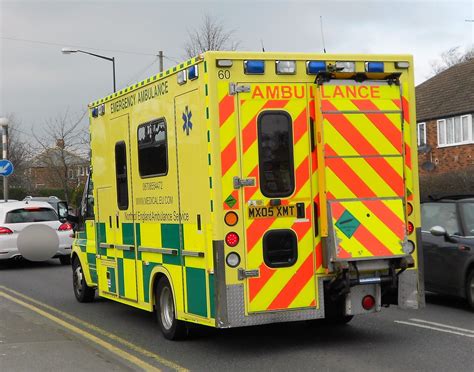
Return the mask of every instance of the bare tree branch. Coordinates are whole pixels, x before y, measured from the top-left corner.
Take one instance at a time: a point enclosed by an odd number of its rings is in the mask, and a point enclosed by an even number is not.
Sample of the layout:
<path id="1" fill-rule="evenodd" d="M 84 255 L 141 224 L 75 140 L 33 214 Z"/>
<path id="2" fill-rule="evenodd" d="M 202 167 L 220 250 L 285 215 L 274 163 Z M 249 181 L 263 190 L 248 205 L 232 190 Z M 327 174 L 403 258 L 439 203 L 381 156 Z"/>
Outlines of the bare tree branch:
<path id="1" fill-rule="evenodd" d="M 474 47 L 469 48 L 463 51 L 460 46 L 455 46 L 441 53 L 439 58 L 435 61 L 431 61 L 431 76 L 436 75 L 445 70 L 455 65 L 469 60 L 474 58 Z"/>
<path id="2" fill-rule="evenodd" d="M 183 47 L 187 58 L 191 58 L 204 52 L 215 50 L 238 50 L 240 43 L 240 41 L 234 39 L 235 30 L 226 30 L 221 22 L 213 18 L 209 14 L 205 14 L 203 20 L 202 25 L 197 28 L 188 31 L 188 40 Z"/>

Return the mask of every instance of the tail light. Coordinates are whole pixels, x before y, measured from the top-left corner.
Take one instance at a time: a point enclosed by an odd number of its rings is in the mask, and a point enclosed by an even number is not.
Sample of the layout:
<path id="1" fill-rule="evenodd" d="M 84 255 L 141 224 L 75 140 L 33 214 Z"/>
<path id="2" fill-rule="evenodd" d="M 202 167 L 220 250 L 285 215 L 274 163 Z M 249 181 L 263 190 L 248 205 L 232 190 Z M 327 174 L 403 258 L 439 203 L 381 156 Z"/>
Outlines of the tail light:
<path id="1" fill-rule="evenodd" d="M 0 235 L 11 234 L 14 232 L 10 229 L 5 227 L 0 227 Z"/>
<path id="2" fill-rule="evenodd" d="M 237 233 L 233 232 L 229 232 L 226 236 L 225 238 L 226 244 L 230 247 L 235 247 L 239 242 L 239 237 Z"/>
<path id="3" fill-rule="evenodd" d="M 371 310 L 375 305 L 375 299 L 374 297 L 370 295 L 367 295 L 363 297 L 362 302 L 362 307 L 366 310 Z"/>
<path id="4" fill-rule="evenodd" d="M 68 223 L 70 222 L 64 222 L 66 223 L 62 223 L 59 227 L 58 230 L 61 231 L 68 231 L 73 229 L 72 224 Z"/>
<path id="5" fill-rule="evenodd" d="M 229 226 L 233 226 L 237 224 L 238 220 L 238 217 L 236 213 L 232 211 L 226 214 L 224 219 L 226 224 Z"/>
<path id="6" fill-rule="evenodd" d="M 414 230 L 414 226 L 412 222 L 408 222 L 407 227 L 408 234 L 412 234 Z"/>
<path id="7" fill-rule="evenodd" d="M 407 203 L 407 215 L 409 216 L 411 215 L 413 211 L 413 207 L 411 203 Z"/>

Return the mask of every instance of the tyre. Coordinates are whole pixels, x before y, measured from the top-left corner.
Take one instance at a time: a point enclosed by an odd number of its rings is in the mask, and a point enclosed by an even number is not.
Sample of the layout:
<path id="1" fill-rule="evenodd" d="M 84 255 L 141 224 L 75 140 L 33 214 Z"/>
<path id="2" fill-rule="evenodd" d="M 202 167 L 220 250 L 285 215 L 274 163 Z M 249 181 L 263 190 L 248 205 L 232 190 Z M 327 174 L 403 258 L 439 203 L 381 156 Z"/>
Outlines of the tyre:
<path id="1" fill-rule="evenodd" d="M 70 265 L 71 263 L 71 259 L 70 255 L 62 255 L 64 256 L 59 256 L 59 260 L 62 265 Z"/>
<path id="2" fill-rule="evenodd" d="M 474 269 L 471 269 L 467 276 L 466 283 L 466 297 L 469 307 L 470 305 L 471 310 L 474 310 Z"/>
<path id="3" fill-rule="evenodd" d="M 88 286 L 85 280 L 82 267 L 80 262 L 78 258 L 75 258 L 72 263 L 73 279 L 73 287 L 75 296 L 78 301 L 82 303 L 91 302 L 94 300 L 95 294 L 95 288 Z"/>
<path id="4" fill-rule="evenodd" d="M 186 338 L 188 334 L 188 330 L 185 322 L 178 320 L 176 314 L 173 295 L 171 287 L 166 277 L 161 277 L 156 287 L 155 300 L 156 313 L 159 326 L 165 338 L 171 340 L 177 340 Z"/>

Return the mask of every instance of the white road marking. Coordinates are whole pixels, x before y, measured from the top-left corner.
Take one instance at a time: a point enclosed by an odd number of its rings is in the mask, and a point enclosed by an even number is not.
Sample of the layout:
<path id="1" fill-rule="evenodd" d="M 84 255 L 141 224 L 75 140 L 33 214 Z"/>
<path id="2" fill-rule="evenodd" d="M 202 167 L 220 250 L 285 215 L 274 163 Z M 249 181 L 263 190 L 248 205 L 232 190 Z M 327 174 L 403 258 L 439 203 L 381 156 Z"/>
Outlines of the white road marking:
<path id="1" fill-rule="evenodd" d="M 472 338 L 474 338 L 474 331 L 457 327 L 455 327 L 438 323 L 426 321 L 419 319 L 409 319 L 412 321 L 402 321 L 396 320 L 393 322 L 400 324 L 408 325 L 421 328 L 433 330 L 457 335 Z M 437 325 L 436 327 L 428 325 L 427 324 Z M 421 323 L 428 323 L 426 324 L 419 324 Z"/>

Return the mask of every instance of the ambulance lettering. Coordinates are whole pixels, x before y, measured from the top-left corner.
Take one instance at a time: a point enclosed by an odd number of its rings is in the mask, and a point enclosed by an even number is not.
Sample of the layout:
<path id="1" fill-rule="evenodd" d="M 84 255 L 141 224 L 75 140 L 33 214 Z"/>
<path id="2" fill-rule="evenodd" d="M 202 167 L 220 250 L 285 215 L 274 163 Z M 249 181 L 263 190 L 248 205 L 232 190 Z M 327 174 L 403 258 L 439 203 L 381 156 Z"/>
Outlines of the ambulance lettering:
<path id="1" fill-rule="evenodd" d="M 345 99 L 374 99 L 381 98 L 379 86 L 361 86 L 349 85 L 347 86 L 321 86 L 321 95 L 323 99 L 332 99 L 336 98 Z"/>
<path id="2" fill-rule="evenodd" d="M 256 98 L 267 99 L 282 99 L 301 98 L 305 98 L 305 88 L 303 85 L 299 86 L 293 85 L 288 85 L 260 86 L 256 85 L 252 93 L 252 99 Z"/>

